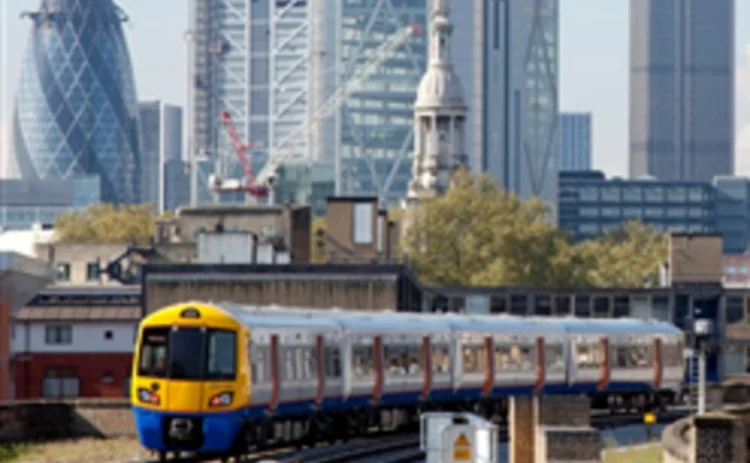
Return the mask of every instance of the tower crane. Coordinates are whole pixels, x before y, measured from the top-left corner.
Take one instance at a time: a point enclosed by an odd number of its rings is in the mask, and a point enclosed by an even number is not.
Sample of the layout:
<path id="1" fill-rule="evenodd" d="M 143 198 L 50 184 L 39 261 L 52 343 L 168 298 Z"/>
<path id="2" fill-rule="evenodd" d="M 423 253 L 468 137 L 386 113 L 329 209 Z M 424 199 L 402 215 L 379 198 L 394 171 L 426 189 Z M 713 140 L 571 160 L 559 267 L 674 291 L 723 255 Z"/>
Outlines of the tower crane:
<path id="1" fill-rule="evenodd" d="M 390 38 L 377 48 L 368 50 L 364 53 L 362 65 L 356 68 L 351 77 L 341 86 L 334 93 L 305 123 L 289 133 L 269 150 L 267 162 L 257 176 L 253 179 L 251 170 L 245 169 L 246 177 L 243 188 L 235 189 L 229 191 L 245 191 L 254 196 L 253 191 L 260 193 L 265 192 L 264 197 L 268 194 L 274 182 L 277 169 L 285 162 L 309 161 L 306 156 L 294 147 L 297 141 L 304 139 L 310 130 L 314 130 L 336 111 L 345 100 L 376 72 L 395 50 L 405 43 L 413 36 L 421 36 L 423 31 L 420 25 L 414 24 L 403 28 L 394 33 Z M 233 137 L 235 147 L 244 145 Z M 243 182 L 227 180 L 227 183 L 241 184 Z M 244 147 L 241 151 L 244 160 Z M 222 188 L 218 191 L 228 191 Z M 244 169 L 246 163 L 242 161 Z"/>
<path id="2" fill-rule="evenodd" d="M 245 178 L 241 181 L 235 179 L 223 180 L 215 173 L 209 176 L 209 185 L 214 192 L 219 193 L 223 193 L 243 191 L 249 195 L 256 198 L 262 198 L 267 196 L 269 191 L 267 186 L 256 183 L 251 163 L 248 158 L 246 152 L 251 149 L 258 147 L 260 145 L 254 142 L 244 143 L 241 141 L 230 113 L 225 109 L 220 115 L 222 121 L 232 142 L 236 157 L 242 166 Z"/>

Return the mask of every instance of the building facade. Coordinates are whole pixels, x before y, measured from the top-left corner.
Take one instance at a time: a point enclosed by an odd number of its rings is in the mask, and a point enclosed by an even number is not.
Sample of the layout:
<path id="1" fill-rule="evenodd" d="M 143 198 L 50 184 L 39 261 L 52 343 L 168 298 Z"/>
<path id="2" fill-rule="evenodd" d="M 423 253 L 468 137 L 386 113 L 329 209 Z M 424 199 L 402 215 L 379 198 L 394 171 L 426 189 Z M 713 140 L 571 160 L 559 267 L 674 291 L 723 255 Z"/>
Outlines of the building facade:
<path id="1" fill-rule="evenodd" d="M 140 143 L 136 91 L 127 45 L 121 24 L 127 17 L 112 0 L 42 0 L 39 11 L 26 14 L 33 23 L 16 99 L 13 124 L 13 153 L 10 164 L 10 175 L 28 180 L 64 179 L 95 175 L 100 176 L 102 201 L 116 203 L 136 203 L 139 198 L 141 168 Z"/>
<path id="2" fill-rule="evenodd" d="M 72 288 L 43 290 L 16 313 L 14 320 L 11 352 L 13 361 L 12 374 L 16 399 L 46 399 L 88 397 L 125 397 L 132 364 L 132 355 L 139 322 L 141 318 L 140 295 L 120 289 L 97 289 L 87 288 L 83 291 Z"/>
<path id="3" fill-rule="evenodd" d="M 282 1 L 240 2 L 233 0 L 190 0 L 190 65 L 194 78 L 190 87 L 188 133 L 190 156 L 212 163 L 224 178 L 241 178 L 243 172 L 233 153 L 232 143 L 219 118 L 220 111 L 228 110 L 234 120 L 239 137 L 245 142 L 253 141 L 258 146 L 248 151 L 253 168 L 257 173 L 266 162 L 269 148 L 284 148 L 311 160 L 323 158 L 332 145 L 332 121 L 323 122 L 319 131 L 314 130 L 300 134 L 299 130 L 332 92 L 334 79 L 331 73 L 335 56 L 332 35 L 335 29 L 333 9 L 337 1 L 303 2 Z M 196 169 L 192 185 L 194 204 L 205 203 L 212 195 L 206 194 L 208 179 L 203 169 Z M 239 195 L 227 195 L 222 201 L 241 202 L 246 199 Z M 325 144 L 323 132 L 328 133 L 329 143 Z"/>
<path id="4" fill-rule="evenodd" d="M 560 146 L 560 162 L 559 167 L 561 171 L 587 171 L 592 169 L 592 146 L 591 113 L 560 113 L 559 120 Z"/>
<path id="5" fill-rule="evenodd" d="M 61 213 L 80 210 L 91 204 L 97 204 L 102 200 L 101 193 L 100 176 L 92 177 L 79 177 L 65 180 L 57 179 L 40 180 L 0 179 L 0 229 L 9 230 L 19 230 L 28 229 L 37 223 L 46 226 L 52 225 Z"/>
<path id="6" fill-rule="evenodd" d="M 558 183 L 557 178 L 559 159 L 558 102 L 559 0 L 516 2 L 508 0 L 474 0 L 472 7 L 459 7 L 455 1 L 452 16 L 456 27 L 453 36 L 453 48 L 456 61 L 456 71 L 465 89 L 469 109 L 467 119 L 467 154 L 474 171 L 485 171 L 491 174 L 501 186 L 525 198 L 536 196 L 553 208 L 557 206 Z"/>
<path id="7" fill-rule="evenodd" d="M 715 177 L 713 182 L 663 181 L 648 179 L 625 180 L 621 179 L 606 179 L 603 173 L 598 171 L 582 172 L 560 172 L 559 226 L 570 231 L 575 241 L 598 236 L 618 227 L 627 221 L 638 220 L 651 225 L 662 231 L 713 232 L 723 235 L 724 252 L 730 254 L 742 254 L 746 252 L 750 238 L 750 179 L 738 177 Z"/>
<path id="8" fill-rule="evenodd" d="M 665 181 L 681 180 L 710 182 L 715 175 L 732 175 L 734 167 L 734 43 L 735 1 L 709 2 L 694 0 L 667 2 L 656 0 L 631 0 L 630 39 L 630 176 L 650 175 Z"/>
<path id="9" fill-rule="evenodd" d="M 178 205 L 185 205 L 189 200 L 189 183 L 186 169 L 182 159 L 182 107 L 166 104 L 160 101 L 139 102 L 139 111 L 142 140 L 142 171 L 140 191 L 142 203 L 149 203 L 154 205 L 154 211 L 158 213 L 173 209 Z"/>

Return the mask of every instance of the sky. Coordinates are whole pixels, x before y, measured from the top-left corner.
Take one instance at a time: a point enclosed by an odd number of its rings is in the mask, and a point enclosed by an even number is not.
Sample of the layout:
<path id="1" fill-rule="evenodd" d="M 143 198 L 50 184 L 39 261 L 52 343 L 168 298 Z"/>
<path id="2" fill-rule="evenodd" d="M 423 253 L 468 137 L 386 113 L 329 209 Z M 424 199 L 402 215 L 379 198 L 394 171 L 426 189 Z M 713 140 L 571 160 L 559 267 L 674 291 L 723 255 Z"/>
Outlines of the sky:
<path id="1" fill-rule="evenodd" d="M 627 176 L 628 126 L 628 50 L 629 0 L 560 0 L 560 111 L 591 111 L 593 120 L 593 168 L 604 170 L 610 176 Z M 136 78 L 139 100 L 158 99 L 187 107 L 187 45 L 182 38 L 188 27 L 187 0 L 116 0 L 132 19 L 125 26 Z M 19 19 L 21 11 L 36 9 L 40 0 L 0 0 L 0 160 L 8 146 L 2 138 L 8 138 L 11 112 L 30 24 L 28 19 Z M 737 67 L 736 91 L 737 174 L 750 175 L 750 0 L 736 0 L 736 45 Z M 453 0 L 454 6 L 461 0 Z"/>

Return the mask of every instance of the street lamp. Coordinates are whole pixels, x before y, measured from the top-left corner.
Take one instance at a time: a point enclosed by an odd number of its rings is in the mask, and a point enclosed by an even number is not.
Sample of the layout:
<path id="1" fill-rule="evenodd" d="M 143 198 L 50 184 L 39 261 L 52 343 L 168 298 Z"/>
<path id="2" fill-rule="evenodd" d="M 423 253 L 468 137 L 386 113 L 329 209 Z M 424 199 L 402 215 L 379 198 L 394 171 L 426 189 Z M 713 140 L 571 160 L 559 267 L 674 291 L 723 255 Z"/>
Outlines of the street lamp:
<path id="1" fill-rule="evenodd" d="M 716 338 L 715 327 L 713 320 L 704 318 L 691 318 L 686 319 L 685 327 L 687 338 L 687 344 L 692 350 L 693 356 L 697 356 L 698 362 L 698 415 L 703 414 L 706 410 L 706 360 L 707 356 L 717 353 L 719 349 L 719 345 Z"/>

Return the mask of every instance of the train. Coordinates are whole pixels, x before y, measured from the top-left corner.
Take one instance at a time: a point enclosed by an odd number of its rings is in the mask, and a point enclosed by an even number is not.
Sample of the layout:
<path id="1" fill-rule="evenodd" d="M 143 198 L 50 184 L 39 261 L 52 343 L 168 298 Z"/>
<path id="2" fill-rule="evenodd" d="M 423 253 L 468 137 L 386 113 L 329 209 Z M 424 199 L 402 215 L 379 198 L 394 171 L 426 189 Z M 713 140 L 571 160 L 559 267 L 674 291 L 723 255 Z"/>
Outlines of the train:
<path id="1" fill-rule="evenodd" d="M 362 312 L 190 301 L 162 308 L 143 318 L 138 329 L 130 393 L 139 442 L 165 460 L 182 452 L 231 458 L 262 448 L 289 443 L 331 441 L 361 435 L 392 422 L 396 415 L 418 418 L 420 411 L 468 411 L 489 417 L 504 414 L 509 396 L 525 394 L 586 394 L 602 406 L 659 407 L 674 402 L 684 376 L 684 338 L 681 330 L 667 322 L 626 318 L 614 319 L 540 318 L 499 315 L 407 313 L 388 311 Z"/>

